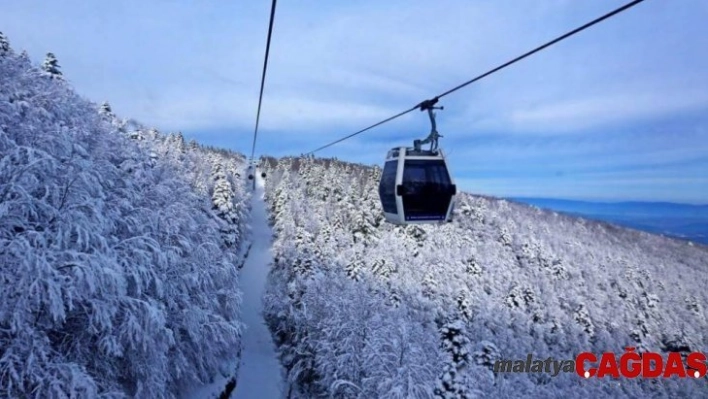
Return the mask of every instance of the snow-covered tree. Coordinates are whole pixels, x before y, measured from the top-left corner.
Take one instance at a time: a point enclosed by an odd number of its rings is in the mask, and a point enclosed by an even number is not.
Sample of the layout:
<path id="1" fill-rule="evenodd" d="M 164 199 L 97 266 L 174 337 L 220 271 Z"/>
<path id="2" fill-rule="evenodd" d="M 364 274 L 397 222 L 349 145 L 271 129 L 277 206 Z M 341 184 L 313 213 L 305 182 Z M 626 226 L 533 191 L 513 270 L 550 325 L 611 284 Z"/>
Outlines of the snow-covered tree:
<path id="1" fill-rule="evenodd" d="M 469 351 L 469 342 L 465 335 L 465 330 L 464 325 L 461 321 L 457 320 L 446 324 L 440 330 L 442 341 L 442 346 L 449 356 L 448 362 L 445 365 L 434 392 L 436 398 L 447 399 L 469 399 L 474 397 L 464 373 L 469 363 L 470 358 Z"/>
<path id="2" fill-rule="evenodd" d="M 11 48 L 8 40 L 6 36 L 0 31 L 0 56 L 4 56 L 6 54 L 11 52 Z"/>
<path id="3" fill-rule="evenodd" d="M 277 262 L 269 277 L 265 316 L 277 342 L 283 363 L 291 367 L 296 397 L 434 397 L 435 389 L 452 397 L 513 397 L 522 392 L 533 392 L 540 397 L 599 397 L 614 393 L 628 397 L 658 396 L 669 397 L 700 396 L 700 387 L 628 380 L 617 389 L 609 379 L 579 386 L 567 374 L 552 378 L 532 373 L 512 376 L 493 375 L 493 361 L 500 359 L 524 359 L 528 353 L 568 360 L 584 350 L 598 353 L 630 344 L 642 348 L 704 348 L 706 319 L 699 307 L 708 297 L 702 288 L 707 250 L 649 235 L 641 237 L 623 229 L 609 229 L 599 224 L 498 199 L 461 193 L 453 224 L 399 227 L 381 222 L 381 210 L 376 191 L 381 169 L 309 157 L 272 159 L 265 194 L 274 227 Z M 464 367 L 453 361 L 455 353 L 440 346 L 441 338 L 435 328 L 437 319 L 456 320 L 465 347 L 475 348 Z"/>
<path id="4" fill-rule="evenodd" d="M 177 144 L 180 151 L 180 152 L 184 153 L 186 150 L 186 143 L 183 135 L 181 132 L 177 132 L 179 133 L 176 135 Z"/>
<path id="5" fill-rule="evenodd" d="M 220 248 L 221 232 L 209 195 L 192 184 L 194 174 L 206 181 L 210 170 L 204 152 L 179 160 L 168 157 L 169 147 L 165 136 L 145 134 L 142 141 L 131 140 L 96 112 L 96 107 L 56 80 L 40 79 L 26 56 L 7 54 L 0 58 L 0 97 L 9 101 L 0 101 L 0 349 L 0 397 L 108 397 L 175 398 L 187 387 L 209 381 L 240 344 L 239 295 L 236 251 Z M 240 206 L 247 197 L 236 187 L 231 202 Z M 125 125 L 144 134 L 149 130 L 130 121 Z"/>
<path id="6" fill-rule="evenodd" d="M 188 146 L 189 150 L 194 151 L 198 150 L 199 149 L 199 145 L 196 140 L 192 139 L 188 142 Z"/>
<path id="7" fill-rule="evenodd" d="M 57 59 L 53 53 L 49 52 L 47 54 L 43 64 L 42 63 L 42 68 L 50 77 L 60 79 L 58 78 L 62 78 L 62 72 L 60 71 L 60 67 Z"/>
<path id="8" fill-rule="evenodd" d="M 99 111 L 102 115 L 111 116 L 113 115 L 112 109 L 108 102 L 106 101 L 107 102 L 103 102 L 99 110 Z"/>

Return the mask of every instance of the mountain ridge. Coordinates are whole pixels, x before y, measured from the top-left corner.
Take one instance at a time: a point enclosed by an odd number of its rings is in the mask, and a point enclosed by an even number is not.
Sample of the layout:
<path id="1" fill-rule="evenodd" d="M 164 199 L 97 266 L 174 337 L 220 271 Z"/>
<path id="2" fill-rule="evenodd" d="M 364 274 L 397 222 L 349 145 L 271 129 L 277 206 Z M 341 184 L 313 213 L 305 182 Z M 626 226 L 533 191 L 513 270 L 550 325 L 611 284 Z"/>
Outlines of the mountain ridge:
<path id="1" fill-rule="evenodd" d="M 605 202 L 580 201 L 563 199 L 543 198 L 515 197 L 508 200 L 582 217 L 604 221 L 631 228 L 680 239 L 694 241 L 703 245 L 708 245 L 708 205 L 665 202 L 641 202 L 635 201 Z"/>

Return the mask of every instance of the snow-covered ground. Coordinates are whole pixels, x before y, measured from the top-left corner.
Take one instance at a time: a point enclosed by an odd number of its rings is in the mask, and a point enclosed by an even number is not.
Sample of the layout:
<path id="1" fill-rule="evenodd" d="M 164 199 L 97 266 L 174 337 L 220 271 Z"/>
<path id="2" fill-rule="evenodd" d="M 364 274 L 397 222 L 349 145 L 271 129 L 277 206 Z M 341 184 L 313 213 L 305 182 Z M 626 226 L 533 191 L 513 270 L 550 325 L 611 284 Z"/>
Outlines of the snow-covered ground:
<path id="1" fill-rule="evenodd" d="M 281 399 L 285 390 L 282 388 L 283 380 L 282 369 L 277 359 L 274 345 L 262 315 L 262 301 L 267 277 L 272 259 L 271 247 L 272 235 L 263 198 L 264 192 L 264 184 L 258 172 L 256 183 L 256 190 L 252 198 L 252 245 L 240 274 L 240 286 L 243 292 L 242 313 L 242 322 L 247 326 L 242 338 L 241 362 L 238 368 L 235 360 L 224 364 L 221 372 L 212 383 L 196 388 L 185 395 L 185 399 L 216 399 L 226 390 L 233 377 L 234 371 L 238 370 L 236 387 L 229 397 L 237 399 Z"/>
<path id="2" fill-rule="evenodd" d="M 282 381 L 282 369 L 278 361 L 270 333 L 265 324 L 262 313 L 263 306 L 262 301 L 267 276 L 272 259 L 271 247 L 272 231 L 269 225 L 263 197 L 264 184 L 257 172 L 256 177 L 257 187 L 253 197 L 252 210 L 253 245 L 242 270 L 240 282 L 243 292 L 242 321 L 247 327 L 243 337 L 243 349 L 237 385 L 232 397 L 238 399 L 279 399 L 283 396 Z"/>

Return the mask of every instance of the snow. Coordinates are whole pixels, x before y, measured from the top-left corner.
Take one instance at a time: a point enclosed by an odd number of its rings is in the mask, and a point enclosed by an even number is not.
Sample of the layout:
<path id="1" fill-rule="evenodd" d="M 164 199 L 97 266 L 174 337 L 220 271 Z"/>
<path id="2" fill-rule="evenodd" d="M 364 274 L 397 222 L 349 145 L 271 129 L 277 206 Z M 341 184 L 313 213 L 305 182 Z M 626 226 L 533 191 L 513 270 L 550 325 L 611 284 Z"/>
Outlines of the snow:
<path id="1" fill-rule="evenodd" d="M 222 372 L 216 377 L 212 383 L 205 385 L 196 387 L 192 389 L 182 397 L 185 399 L 218 399 L 225 388 L 233 377 L 234 370 L 237 370 L 237 359 L 225 363 L 222 368 Z"/>
<path id="2" fill-rule="evenodd" d="M 571 372 L 552 377 L 538 374 L 494 375 L 493 364 L 497 359 L 524 359 L 528 354 L 569 360 L 582 351 L 601 353 L 635 345 L 640 350 L 677 351 L 680 347 L 706 353 L 706 279 L 708 249 L 657 236 L 539 210 L 508 201 L 460 193 L 453 224 L 397 227 L 383 222 L 377 188 L 381 170 L 331 159 L 297 158 L 271 159 L 267 164 L 266 199 L 274 221 L 274 259 L 266 290 L 265 311 L 284 367 L 295 398 L 331 397 L 386 398 L 515 397 L 530 391 L 531 397 L 705 397 L 706 386 L 667 380 L 598 380 L 589 384 Z"/>
<path id="3" fill-rule="evenodd" d="M 240 285 L 243 291 L 242 320 L 246 327 L 242 337 L 241 365 L 237 365 L 238 357 L 222 365 L 222 371 L 210 384 L 196 387 L 183 397 L 187 399 L 215 399 L 220 397 L 234 377 L 234 371 L 238 370 L 236 387 L 231 394 L 230 398 L 243 399 L 258 398 L 256 399 L 282 398 L 282 369 L 276 355 L 275 348 L 262 316 L 262 300 L 270 264 L 273 260 L 271 250 L 272 230 L 269 225 L 264 202 L 264 184 L 258 172 L 256 176 L 256 189 L 252 198 L 252 231 L 251 239 L 252 243 L 240 275 Z"/>
<path id="4" fill-rule="evenodd" d="M 264 191 L 264 183 L 258 172 L 256 176 L 256 189 L 252 201 L 253 245 L 243 268 L 240 283 L 243 290 L 242 321 L 247 327 L 242 339 L 243 352 L 237 386 L 231 398 L 240 399 L 280 399 L 282 395 L 282 369 L 276 356 L 275 347 L 272 341 L 270 333 L 265 324 L 262 313 L 263 306 L 262 302 L 268 271 L 273 259 L 271 249 L 272 231 L 269 225 L 263 197 Z"/>
<path id="5" fill-rule="evenodd" d="M 246 196 L 243 185 L 221 185 L 217 199 L 229 198 L 227 221 L 217 214 L 213 200 L 215 165 L 222 164 L 227 180 L 234 182 L 246 159 L 239 155 L 196 145 L 186 146 L 180 135 L 167 135 L 107 112 L 73 92 L 68 81 L 43 73 L 24 53 L 17 55 L 0 39 L 0 397 L 78 398 L 85 397 L 175 398 L 187 388 L 210 382 L 213 376 L 223 371 L 223 360 L 235 358 L 241 341 L 239 267 Z"/>

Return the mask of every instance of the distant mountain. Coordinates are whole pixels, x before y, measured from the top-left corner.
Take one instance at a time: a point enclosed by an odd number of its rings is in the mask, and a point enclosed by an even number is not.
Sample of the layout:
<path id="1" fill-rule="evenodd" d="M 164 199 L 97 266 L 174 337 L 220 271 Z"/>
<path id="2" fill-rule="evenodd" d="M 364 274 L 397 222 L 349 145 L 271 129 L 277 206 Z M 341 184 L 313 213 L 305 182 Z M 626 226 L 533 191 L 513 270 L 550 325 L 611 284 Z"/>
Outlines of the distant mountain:
<path id="1" fill-rule="evenodd" d="M 598 202 L 543 198 L 513 197 L 508 200 L 529 204 L 541 208 L 608 222 L 639 230 L 694 241 L 708 245 L 708 205 L 698 205 L 664 202 Z"/>

